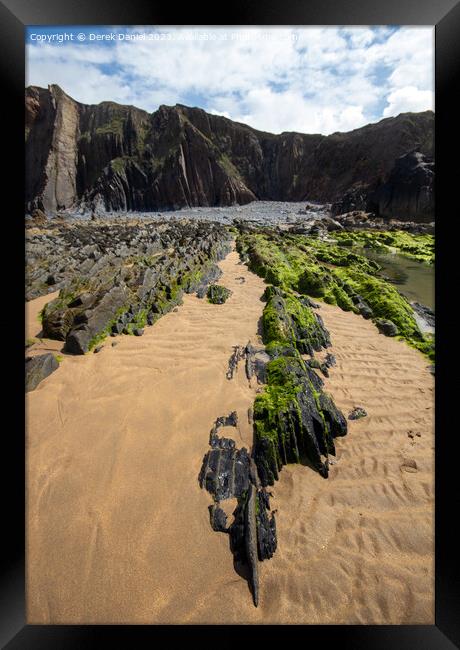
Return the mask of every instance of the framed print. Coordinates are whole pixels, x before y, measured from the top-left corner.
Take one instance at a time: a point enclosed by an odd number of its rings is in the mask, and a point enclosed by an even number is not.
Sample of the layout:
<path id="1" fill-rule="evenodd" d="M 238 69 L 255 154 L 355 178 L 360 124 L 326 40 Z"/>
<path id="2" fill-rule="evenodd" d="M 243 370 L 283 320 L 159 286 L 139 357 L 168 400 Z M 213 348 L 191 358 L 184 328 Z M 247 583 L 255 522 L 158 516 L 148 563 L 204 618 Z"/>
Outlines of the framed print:
<path id="1" fill-rule="evenodd" d="M 460 10 L 458 5 L 350 3 L 268 4 L 263 10 L 251 2 L 218 25 L 212 12 L 204 18 L 188 10 L 179 26 L 173 12 L 135 2 L 128 13 L 122 4 L 68 6 L 7 0 L 0 6 L 4 51 L 1 62 L 5 91 L 5 251 L 12 252 L 7 268 L 3 339 L 10 354 L 5 404 L 12 415 L 5 456 L 12 475 L 6 489 L 5 567 L 2 577 L 2 641 L 6 648 L 99 647 L 102 640 L 143 646 L 171 631 L 180 636 L 218 633 L 230 645 L 233 634 L 301 630 L 308 640 L 338 642 L 350 648 L 453 648 L 458 646 L 458 566 L 453 529 L 457 503 L 453 378 L 455 346 L 452 291 L 455 286 L 455 208 Z M 25 340 L 25 383 L 21 356 Z"/>

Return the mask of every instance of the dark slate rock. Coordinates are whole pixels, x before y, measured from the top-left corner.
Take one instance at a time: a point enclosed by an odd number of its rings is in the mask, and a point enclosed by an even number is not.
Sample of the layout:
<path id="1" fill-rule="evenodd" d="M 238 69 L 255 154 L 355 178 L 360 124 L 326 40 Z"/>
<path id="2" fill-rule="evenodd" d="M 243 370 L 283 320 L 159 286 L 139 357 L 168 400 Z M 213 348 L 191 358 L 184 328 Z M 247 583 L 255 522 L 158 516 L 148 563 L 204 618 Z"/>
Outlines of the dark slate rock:
<path id="1" fill-rule="evenodd" d="M 55 306 L 58 305 L 59 297 L 45 306 L 42 324 L 43 337 L 55 340 L 64 341 L 73 324 L 74 316 L 73 312 L 66 308 L 59 308 Z"/>
<path id="2" fill-rule="evenodd" d="M 322 392 L 319 399 L 322 412 L 329 427 L 330 432 L 333 438 L 345 436 L 347 433 L 347 422 L 341 411 L 337 408 L 332 399 L 326 392 Z"/>
<path id="3" fill-rule="evenodd" d="M 112 333 L 116 335 L 116 334 L 120 334 L 123 332 L 124 326 L 122 322 L 119 321 L 113 325 L 112 328 Z"/>
<path id="4" fill-rule="evenodd" d="M 314 352 L 331 346 L 329 333 L 325 327 L 321 316 L 315 312 L 311 312 L 313 322 L 306 326 L 299 320 L 295 313 L 289 310 L 287 299 L 287 295 L 283 290 L 278 287 L 268 286 L 264 292 L 264 296 L 267 301 L 267 305 L 276 315 L 278 321 L 277 326 L 284 334 L 286 339 L 302 354 L 308 354 L 312 356 Z M 312 310 L 308 303 L 300 298 L 299 303 L 307 310 Z M 269 342 L 264 338 L 265 343 Z"/>
<path id="5" fill-rule="evenodd" d="M 211 526 L 215 532 L 228 532 L 227 523 L 227 517 L 224 511 L 217 505 L 214 504 L 209 506 L 210 520 Z"/>
<path id="6" fill-rule="evenodd" d="M 271 558 L 275 552 L 277 547 L 276 524 L 274 514 L 269 517 L 268 512 L 270 509 L 268 493 L 263 489 L 257 492 L 258 503 L 257 516 L 256 515 L 257 523 L 258 556 L 261 561 Z"/>
<path id="7" fill-rule="evenodd" d="M 189 291 L 196 291 L 196 295 L 200 298 L 204 298 L 207 292 L 209 284 L 214 284 L 222 275 L 222 271 L 215 263 L 208 269 L 207 269 L 199 281 L 196 285 L 191 285 L 186 289 Z"/>
<path id="8" fill-rule="evenodd" d="M 359 301 L 356 305 L 358 309 L 361 316 L 362 316 L 367 320 L 368 320 L 373 317 L 373 312 L 369 305 L 363 301 Z"/>
<path id="9" fill-rule="evenodd" d="M 87 323 L 71 330 L 67 336 L 65 347 L 66 351 L 75 354 L 83 354 L 88 351 L 92 339 L 103 331 L 113 318 L 114 313 L 126 304 L 127 294 L 126 288 L 115 286 L 112 289 L 102 296 L 98 303 L 90 311 Z"/>
<path id="10" fill-rule="evenodd" d="M 334 216 L 355 211 L 366 211 L 369 201 L 369 192 L 367 186 L 359 185 L 349 189 L 338 199 L 331 205 L 331 214 Z"/>
<path id="11" fill-rule="evenodd" d="M 140 328 L 137 328 L 133 329 L 133 334 L 136 336 L 142 336 L 144 333 L 144 329 Z"/>
<path id="12" fill-rule="evenodd" d="M 435 315 L 434 311 L 418 302 L 417 301 L 410 303 L 415 312 L 425 321 L 427 325 L 434 328 L 435 326 Z"/>
<path id="13" fill-rule="evenodd" d="M 252 590 L 254 606 L 258 607 L 259 595 L 258 557 L 257 529 L 256 512 L 257 491 L 254 485 L 250 483 L 248 491 L 247 503 L 245 511 L 245 534 L 246 556 L 250 571 L 250 582 Z"/>
<path id="14" fill-rule="evenodd" d="M 25 380 L 26 392 L 32 391 L 38 386 L 41 381 L 47 377 L 59 367 L 59 363 L 52 353 L 45 354 L 27 358 L 25 366 L 26 379 Z"/>
<path id="15" fill-rule="evenodd" d="M 418 151 L 413 151 L 399 157 L 395 162 L 394 166 L 386 182 L 378 188 L 371 198 L 377 212 L 380 216 L 390 218 L 395 217 L 403 221 L 422 221 L 429 222 L 434 219 L 434 161 Z"/>
<path id="16" fill-rule="evenodd" d="M 199 480 L 201 487 L 203 487 L 214 496 L 216 501 L 221 501 L 228 498 L 235 497 L 240 497 L 248 487 L 249 479 L 249 456 L 245 448 L 237 450 L 234 449 L 234 441 L 231 441 L 233 445 L 224 445 L 222 448 L 218 442 L 206 455 L 204 458 Z"/>
<path id="17" fill-rule="evenodd" d="M 325 377 L 329 377 L 328 366 L 325 362 L 321 362 L 317 359 L 316 358 L 312 358 L 308 360 L 307 359 L 306 363 L 309 368 L 316 369 L 320 370 Z"/>
<path id="18" fill-rule="evenodd" d="M 247 379 L 249 380 L 254 376 L 256 376 L 257 381 L 260 385 L 266 383 L 266 366 L 270 360 L 270 356 L 266 352 L 264 348 L 257 349 L 249 343 L 248 343 L 243 353 L 245 360 L 245 370 Z"/>

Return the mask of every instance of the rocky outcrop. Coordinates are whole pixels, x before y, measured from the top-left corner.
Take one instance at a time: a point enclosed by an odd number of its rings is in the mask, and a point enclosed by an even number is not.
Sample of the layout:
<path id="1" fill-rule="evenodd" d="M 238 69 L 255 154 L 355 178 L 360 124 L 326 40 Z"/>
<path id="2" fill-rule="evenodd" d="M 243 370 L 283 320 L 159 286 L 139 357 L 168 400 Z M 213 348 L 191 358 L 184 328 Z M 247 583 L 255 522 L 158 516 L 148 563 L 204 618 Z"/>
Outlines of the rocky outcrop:
<path id="1" fill-rule="evenodd" d="M 412 152 L 398 158 L 386 182 L 381 185 L 370 198 L 371 206 L 376 206 L 375 213 L 385 218 L 397 218 L 401 220 L 413 220 L 425 222 L 434 221 L 434 162 L 419 152 Z"/>
<path id="2" fill-rule="evenodd" d="M 237 426 L 237 416 L 235 411 L 228 416 L 218 417 L 211 430 L 209 442 L 211 449 L 204 457 L 198 480 L 201 487 L 206 489 L 213 497 L 215 503 L 209 506 L 211 528 L 218 532 L 228 533 L 230 537 L 230 546 L 236 562 L 247 566 L 249 570 L 249 581 L 253 597 L 254 605 L 258 607 L 259 597 L 259 580 L 258 563 L 273 556 L 277 546 L 276 527 L 274 513 L 269 514 L 270 508 L 269 495 L 260 484 L 256 466 L 245 448 L 236 449 L 234 440 L 227 438 L 219 438 L 217 434 L 220 428 L 226 426 Z M 233 523 L 227 527 L 227 516 L 220 506 L 220 502 L 230 498 L 238 498 L 237 506 L 233 513 Z"/>
<path id="3" fill-rule="evenodd" d="M 335 455 L 334 437 L 347 435 L 346 420 L 328 395 L 322 391 L 322 381 L 315 372 L 311 370 L 295 349 L 279 347 L 274 358 L 268 365 L 268 384 L 264 392 L 256 398 L 254 406 L 255 443 L 254 456 L 262 485 L 273 485 L 283 465 L 290 463 L 298 463 L 309 464 L 326 479 L 328 475 L 328 460 L 329 454 Z"/>
<path id="4" fill-rule="evenodd" d="M 316 469 L 324 478 L 328 478 L 329 454 L 335 455 L 334 438 L 347 434 L 347 421 L 328 394 L 322 390 L 323 382 L 312 368 L 321 368 L 324 372 L 335 364 L 335 358 L 329 352 L 322 363 L 314 364 L 314 356 L 306 363 L 300 352 L 310 354 L 330 345 L 329 335 L 320 318 L 312 313 L 312 302 L 283 291 L 277 287 L 269 286 L 265 292 L 266 303 L 262 320 L 263 340 L 268 346 L 264 349 L 255 348 L 250 342 L 245 346 L 234 346 L 226 377 L 232 379 L 240 361 L 245 360 L 246 376 L 249 382 L 255 376 L 264 386 L 258 393 L 249 420 L 254 426 L 254 442 L 250 455 L 245 448 L 237 449 L 232 439 L 217 436 L 221 427 L 238 426 L 237 412 L 233 412 L 228 416 L 219 417 L 211 430 L 209 442 L 211 449 L 204 457 L 199 477 L 200 486 L 212 494 L 215 502 L 209 509 L 211 527 L 216 531 L 229 533 L 232 551 L 236 562 L 247 566 L 254 606 L 259 604 L 259 562 L 272 557 L 278 547 L 274 512 L 270 513 L 270 501 L 266 486 L 274 484 L 283 465 L 290 463 L 302 463 Z M 226 514 L 220 507 L 220 502 L 235 496 L 238 501 L 232 524 L 228 527 Z"/>
<path id="5" fill-rule="evenodd" d="M 329 395 L 323 391 L 323 382 L 312 368 L 319 368 L 326 374 L 335 361 L 332 355 L 327 355 L 323 363 L 313 358 L 314 352 L 330 346 L 330 337 L 319 315 L 314 313 L 309 301 L 270 285 L 265 292 L 266 303 L 262 318 L 262 335 L 266 347 L 264 353 L 266 358 L 259 361 L 259 374 L 265 384 L 264 389 L 256 398 L 253 411 L 254 441 L 253 454 L 261 484 L 265 486 L 274 484 L 283 465 L 290 463 L 307 463 L 327 479 L 329 454 L 335 454 L 334 437 L 347 435 L 347 421 Z M 248 344 L 245 348 L 236 348 L 233 356 L 236 362 L 244 357 L 254 363 L 258 352 Z M 304 361 L 302 354 L 311 355 L 311 359 Z M 232 358 L 229 367 L 234 369 Z M 247 371 L 248 380 L 252 373 Z"/>
<path id="6" fill-rule="evenodd" d="M 331 214 L 336 215 L 357 211 L 371 212 L 377 217 L 402 221 L 430 222 L 434 220 L 434 161 L 419 151 L 412 151 L 397 158 L 394 165 L 387 178 L 377 183 L 355 186 L 346 191 L 331 207 Z"/>
<path id="7" fill-rule="evenodd" d="M 164 208 L 242 204 L 258 199 L 295 201 L 306 200 L 332 202 L 356 184 L 374 187 L 386 181 L 398 157 L 415 150 L 432 157 L 434 114 L 430 111 L 418 114 L 407 113 L 346 133 L 336 133 L 329 136 L 293 133 L 269 134 L 202 110 L 181 105 L 162 106 L 152 114 L 133 107 L 107 102 L 89 106 L 74 101 L 55 84 L 47 89 L 32 87 L 26 88 L 26 207 L 29 212 L 36 207 L 49 212 L 62 208 L 115 211 L 126 210 L 148 211 Z M 417 203 L 423 204 L 423 191 Z"/>
<path id="8" fill-rule="evenodd" d="M 156 320 L 179 304 L 184 292 L 204 291 L 207 281 L 216 275 L 215 266 L 230 250 L 229 235 L 224 226 L 202 222 L 184 222 L 145 222 L 140 225 L 117 221 L 102 225 L 91 222 L 56 225 L 51 233 L 35 228 L 27 238 L 26 248 L 28 257 L 26 298 L 30 299 L 60 289 L 59 296 L 45 305 L 41 314 L 44 337 L 65 341 L 65 351 L 75 354 L 82 354 L 94 348 L 108 335 L 127 334 L 142 335 L 145 325 L 153 325 Z"/>
<path id="9" fill-rule="evenodd" d="M 360 185 L 353 187 L 348 190 L 337 200 L 331 205 L 331 214 L 335 216 L 355 212 L 366 212 L 369 205 L 369 189 L 367 186 Z"/>
<path id="10" fill-rule="evenodd" d="M 267 344 L 283 341 L 297 349 L 302 354 L 314 355 L 314 351 L 319 351 L 323 348 L 330 346 L 329 333 L 325 328 L 320 316 L 312 311 L 307 298 L 298 298 L 291 294 L 284 292 L 279 287 L 269 286 L 265 291 L 264 296 L 267 302 L 263 312 L 262 322 L 263 326 L 263 341 Z"/>
<path id="11" fill-rule="evenodd" d="M 32 114 L 28 114 L 26 125 L 26 176 L 31 172 L 31 185 L 38 189 L 39 200 L 27 181 L 26 185 L 26 200 L 32 208 L 46 206 L 46 210 L 55 211 L 74 204 L 78 200 L 77 183 L 78 146 L 80 110 L 78 104 L 64 93 L 58 86 L 52 86 L 45 100 L 43 89 L 32 88 L 26 104 L 26 113 L 28 107 L 32 107 Z M 33 160 L 40 163 L 32 172 Z"/>
<path id="12" fill-rule="evenodd" d="M 293 335 L 289 316 L 295 313 L 297 321 L 305 325 L 305 330 L 310 332 L 310 319 L 305 311 L 305 306 L 312 303 L 309 296 L 322 298 L 327 303 L 337 305 L 346 311 L 353 311 L 372 321 L 378 326 L 380 320 L 391 321 L 391 325 L 383 326 L 387 335 L 399 335 L 430 358 L 434 358 L 434 342 L 423 335 L 414 315 L 414 311 L 406 297 L 399 293 L 393 284 L 380 275 L 380 266 L 375 262 L 353 251 L 353 247 L 357 241 L 366 247 L 394 246 L 407 256 L 432 263 L 434 256 L 434 242 L 431 236 L 415 237 L 404 232 L 357 231 L 336 233 L 337 243 L 327 242 L 317 238 L 306 238 L 298 235 L 288 234 L 283 229 L 261 228 L 255 233 L 250 229 L 240 228 L 241 234 L 237 239 L 237 248 L 242 259 L 248 263 L 249 268 L 284 293 L 283 301 L 289 303 L 285 315 L 272 314 L 272 305 L 264 317 L 267 325 L 263 332 L 268 349 L 282 339 L 285 345 L 299 353 L 302 345 L 297 326 Z"/>

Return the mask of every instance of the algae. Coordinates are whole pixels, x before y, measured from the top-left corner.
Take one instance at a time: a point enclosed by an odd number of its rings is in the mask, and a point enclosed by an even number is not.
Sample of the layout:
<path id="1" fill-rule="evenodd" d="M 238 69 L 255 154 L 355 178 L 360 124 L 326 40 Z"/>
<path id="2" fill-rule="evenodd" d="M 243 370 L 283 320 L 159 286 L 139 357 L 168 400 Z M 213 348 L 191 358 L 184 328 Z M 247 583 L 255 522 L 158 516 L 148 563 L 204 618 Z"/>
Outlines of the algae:
<path id="1" fill-rule="evenodd" d="M 336 305 L 347 311 L 365 313 L 358 307 L 365 302 L 372 311 L 372 319 L 383 318 L 391 321 L 397 326 L 399 336 L 433 360 L 434 354 L 434 345 L 428 337 L 422 334 L 416 322 L 413 310 L 406 298 L 400 294 L 394 286 L 377 275 L 380 269 L 378 264 L 336 243 L 320 241 L 314 237 L 284 233 L 268 228 L 261 233 L 241 233 L 237 238 L 237 249 L 243 259 L 247 259 L 249 268 L 270 283 L 286 291 L 294 292 L 320 299 L 329 304 Z M 361 232 L 337 233 L 337 239 L 343 243 L 349 240 L 353 242 L 366 239 L 379 245 L 397 242 L 401 250 L 412 251 L 411 246 L 417 246 L 418 254 L 428 256 L 428 252 L 434 245 L 434 238 L 430 235 L 411 235 L 405 232 Z M 267 313 L 267 326 L 271 324 Z"/>

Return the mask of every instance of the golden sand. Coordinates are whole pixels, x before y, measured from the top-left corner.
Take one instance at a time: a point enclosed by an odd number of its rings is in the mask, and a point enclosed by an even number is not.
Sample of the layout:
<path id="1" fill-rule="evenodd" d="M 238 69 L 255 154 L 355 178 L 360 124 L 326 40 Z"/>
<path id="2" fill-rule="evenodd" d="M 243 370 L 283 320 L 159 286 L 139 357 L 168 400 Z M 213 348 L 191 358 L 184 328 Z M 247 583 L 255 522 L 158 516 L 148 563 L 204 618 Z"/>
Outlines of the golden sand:
<path id="1" fill-rule="evenodd" d="M 271 506 L 277 509 L 278 549 L 273 558 L 260 564 L 260 604 L 255 609 L 246 579 L 235 571 L 227 535 L 211 531 L 208 509 L 212 497 L 198 486 L 198 476 L 214 419 L 237 410 L 239 428 L 228 432 L 239 446 L 251 446 L 252 432 L 247 416 L 258 387 L 248 385 L 242 366 L 231 382 L 225 376 L 232 346 L 257 343 L 264 282 L 239 262 L 235 251 L 219 264 L 225 273 L 219 281 L 234 292 L 225 305 L 212 305 L 193 296 L 184 296 L 184 304 L 145 330 L 144 336 L 108 338 L 101 352 L 78 357 L 66 356 L 58 369 L 27 396 L 27 623 L 63 624 L 104 623 L 434 623 L 433 545 L 434 451 L 433 420 L 433 380 L 423 356 L 403 343 L 380 335 L 374 325 L 353 314 L 322 303 L 320 312 L 330 333 L 337 362 L 324 384 L 346 416 L 355 405 L 365 407 L 369 417 L 349 423 L 349 435 L 336 441 L 337 457 L 327 481 L 305 466 L 285 466 L 272 492 Z M 53 295 L 28 303 L 29 337 L 38 334 L 37 312 Z M 62 343 L 44 341 L 32 348 L 32 353 L 61 349 Z M 417 462 L 417 472 L 405 466 L 405 459 Z"/>

